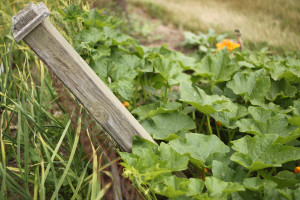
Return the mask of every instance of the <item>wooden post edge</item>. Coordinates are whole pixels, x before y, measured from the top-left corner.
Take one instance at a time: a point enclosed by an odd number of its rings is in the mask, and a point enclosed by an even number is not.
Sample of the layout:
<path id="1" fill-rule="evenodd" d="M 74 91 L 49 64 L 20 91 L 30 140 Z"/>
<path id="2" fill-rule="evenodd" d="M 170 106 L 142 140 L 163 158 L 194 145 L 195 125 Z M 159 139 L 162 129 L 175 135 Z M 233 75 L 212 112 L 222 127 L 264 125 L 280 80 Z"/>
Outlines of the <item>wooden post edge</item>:
<path id="1" fill-rule="evenodd" d="M 37 5 L 36 5 L 32 2 L 30 2 L 25 8 L 20 11 L 14 16 L 12 18 L 12 22 L 13 26 L 12 27 L 12 31 L 14 39 L 18 42 L 21 40 L 37 26 L 45 20 L 50 14 L 49 10 L 48 9 L 42 2 Z"/>

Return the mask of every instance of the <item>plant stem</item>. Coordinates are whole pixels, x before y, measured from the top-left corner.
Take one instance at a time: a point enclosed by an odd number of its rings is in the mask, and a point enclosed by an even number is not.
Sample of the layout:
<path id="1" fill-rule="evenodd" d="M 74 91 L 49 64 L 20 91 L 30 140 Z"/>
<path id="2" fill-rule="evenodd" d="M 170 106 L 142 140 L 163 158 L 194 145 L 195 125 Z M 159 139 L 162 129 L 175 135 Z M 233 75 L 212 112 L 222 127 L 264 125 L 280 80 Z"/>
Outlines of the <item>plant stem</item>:
<path id="1" fill-rule="evenodd" d="M 208 127 L 210 135 L 212 135 L 212 129 L 210 123 L 210 117 L 211 116 L 207 115 L 206 114 L 207 118 Z"/>
<path id="2" fill-rule="evenodd" d="M 195 109 L 192 113 L 192 117 L 195 122 Z"/>
<path id="3" fill-rule="evenodd" d="M 82 29 L 79 19 L 77 19 L 76 22 L 76 24 L 78 28 L 78 32 L 82 30 Z"/>
<path id="4" fill-rule="evenodd" d="M 211 84 L 211 92 L 213 95 L 214 84 Z"/>
<path id="5" fill-rule="evenodd" d="M 248 172 L 246 177 L 249 178 L 251 174 L 252 171 L 248 170 L 250 171 Z"/>
<path id="6" fill-rule="evenodd" d="M 142 86 L 143 91 L 145 96 L 145 101 L 147 101 L 147 97 L 148 99 L 147 94 L 147 93 L 145 89 L 145 86 L 149 87 L 148 86 L 148 81 L 146 73 L 144 73 L 143 76 L 144 76 L 144 80 Z"/>
<path id="7" fill-rule="evenodd" d="M 260 175 L 261 176 L 263 177 L 261 178 L 268 179 L 270 180 L 270 176 L 262 169 L 258 171 Z M 271 180 L 272 180 L 272 179 L 271 178 Z"/>
<path id="8" fill-rule="evenodd" d="M 204 114 L 201 120 L 201 121 L 198 132 L 201 133 L 202 132 L 202 128 L 205 121 L 205 116 Z"/>
<path id="9" fill-rule="evenodd" d="M 192 113 L 192 117 L 195 122 L 196 117 L 195 116 L 195 109 Z M 195 132 L 196 134 L 197 132 L 197 127 L 196 125 Z"/>
<path id="10" fill-rule="evenodd" d="M 229 139 L 228 143 L 231 142 L 236 132 L 236 130 L 233 130 L 231 133 L 230 129 L 228 133 L 229 135 Z"/>
<path id="11" fill-rule="evenodd" d="M 140 85 L 141 83 L 142 90 L 144 97 L 144 102 L 148 101 L 147 100 L 147 94 L 144 87 L 144 83 L 141 82 Z"/>
<path id="12" fill-rule="evenodd" d="M 136 103 L 137 101 L 136 100 L 138 92 L 138 85 L 140 81 L 140 77 L 138 74 L 138 79 L 136 83 L 136 88 L 134 92 L 133 103 L 133 107 L 135 108 L 136 107 Z"/>
<path id="13" fill-rule="evenodd" d="M 164 101 L 165 104 L 167 104 L 168 100 L 167 96 L 168 88 L 168 81 L 165 87 Z"/>

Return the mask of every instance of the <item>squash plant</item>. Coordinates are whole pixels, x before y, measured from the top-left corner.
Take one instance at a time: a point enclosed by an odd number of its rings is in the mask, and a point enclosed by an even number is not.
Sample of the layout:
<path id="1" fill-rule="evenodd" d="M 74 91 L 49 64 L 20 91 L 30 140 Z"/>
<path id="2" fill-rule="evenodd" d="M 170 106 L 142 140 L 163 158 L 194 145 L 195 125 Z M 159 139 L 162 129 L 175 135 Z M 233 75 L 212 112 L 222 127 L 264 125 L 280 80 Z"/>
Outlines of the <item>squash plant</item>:
<path id="1" fill-rule="evenodd" d="M 140 45 L 135 39 L 119 31 L 116 23 L 111 17 L 102 15 L 98 10 L 83 11 L 74 4 L 61 12 L 65 20 L 78 30 L 73 38 L 75 48 L 121 101 L 126 101 L 130 104 L 128 108 L 157 142 L 159 147 L 139 137 L 134 137 L 132 153 L 120 152 L 125 170 L 123 175 L 129 178 L 147 199 L 200 199 L 295 199 L 300 196 L 300 175 L 294 173 L 294 169 L 300 165 L 300 128 L 300 103 L 299 99 L 300 67 L 300 60 L 292 57 L 269 56 L 266 51 L 248 52 L 229 51 L 225 48 L 213 54 L 208 54 L 199 61 L 182 53 L 170 50 L 165 46 L 150 48 Z M 178 176 L 178 172 L 182 172 L 185 176 Z"/>

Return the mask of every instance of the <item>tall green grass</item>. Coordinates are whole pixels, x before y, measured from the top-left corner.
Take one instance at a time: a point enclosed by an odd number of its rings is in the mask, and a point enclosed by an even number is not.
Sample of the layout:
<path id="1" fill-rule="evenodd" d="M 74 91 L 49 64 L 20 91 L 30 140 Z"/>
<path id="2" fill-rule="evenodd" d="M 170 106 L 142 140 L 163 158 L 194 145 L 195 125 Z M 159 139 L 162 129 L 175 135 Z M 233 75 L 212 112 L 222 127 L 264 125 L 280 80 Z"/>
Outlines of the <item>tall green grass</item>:
<path id="1" fill-rule="evenodd" d="M 1 57 L 0 64 L 5 69 L 0 75 L 0 183 L 0 199 L 69 199 L 101 199 L 109 188 L 110 184 L 102 184 L 100 175 L 103 169 L 111 164 L 102 165 L 99 149 L 93 149 L 92 159 L 82 159 L 85 155 L 79 141 L 80 135 L 87 127 L 82 121 L 82 115 L 85 111 L 74 110 L 72 114 L 66 113 L 58 101 L 59 97 L 56 91 L 49 73 L 46 67 L 33 53 L 25 43 L 16 43 L 11 34 L 11 17 L 24 7 L 30 1 L 5 0 L 0 2 L 0 53 Z M 66 6 L 70 2 L 56 1 L 52 2 L 48 1 L 46 6 L 51 9 Z M 71 125 L 71 120 L 76 121 L 74 129 Z M 61 24 L 61 30 L 69 30 Z"/>

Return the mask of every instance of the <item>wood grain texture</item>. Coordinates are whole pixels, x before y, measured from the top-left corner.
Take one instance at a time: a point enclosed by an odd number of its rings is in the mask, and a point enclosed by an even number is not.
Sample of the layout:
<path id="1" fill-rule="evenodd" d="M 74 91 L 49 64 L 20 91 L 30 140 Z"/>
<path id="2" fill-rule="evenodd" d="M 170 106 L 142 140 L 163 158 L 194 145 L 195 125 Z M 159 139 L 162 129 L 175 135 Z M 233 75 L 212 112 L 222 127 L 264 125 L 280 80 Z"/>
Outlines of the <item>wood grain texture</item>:
<path id="1" fill-rule="evenodd" d="M 16 41 L 18 42 L 21 40 L 37 26 L 44 21 L 46 17 L 47 17 L 51 14 L 50 13 L 46 6 L 42 3 L 40 3 L 36 6 L 34 3 L 30 2 L 27 6 L 16 14 L 16 15 L 12 17 L 12 24 L 13 22 L 12 31 L 13 35 Z"/>
<path id="2" fill-rule="evenodd" d="M 40 58 L 57 76 L 82 104 L 102 127 L 113 137 L 124 151 L 131 152 L 133 136 L 138 135 L 155 143 L 153 139 L 124 106 L 81 57 L 51 23 L 47 18 L 45 20 L 28 33 L 23 39 L 33 50 Z"/>

